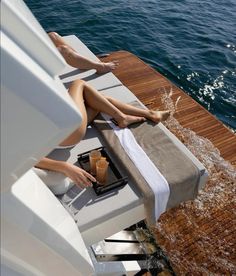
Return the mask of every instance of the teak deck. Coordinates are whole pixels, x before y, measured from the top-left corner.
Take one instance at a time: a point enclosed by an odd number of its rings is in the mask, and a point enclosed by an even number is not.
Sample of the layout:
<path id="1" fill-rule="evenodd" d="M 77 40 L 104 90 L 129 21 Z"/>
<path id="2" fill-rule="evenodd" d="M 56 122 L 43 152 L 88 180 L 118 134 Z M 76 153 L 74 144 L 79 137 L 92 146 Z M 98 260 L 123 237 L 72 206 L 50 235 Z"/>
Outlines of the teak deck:
<path id="1" fill-rule="evenodd" d="M 159 245 L 163 248 L 170 260 L 177 275 L 208 275 L 212 273 L 215 275 L 231 275 L 236 274 L 236 233 L 235 228 L 236 220 L 236 216 L 233 211 L 235 209 L 234 192 L 235 188 L 231 190 L 234 180 L 230 182 L 230 189 L 223 185 L 223 198 L 219 204 L 204 202 L 203 213 L 205 209 L 209 215 L 199 214 L 195 208 L 195 203 L 184 205 L 166 212 L 161 218 L 159 223 L 161 227 L 157 229 L 157 238 Z M 108 57 L 102 58 L 103 61 L 110 61 L 117 60 L 120 64 L 113 72 L 121 81 L 126 86 L 149 108 L 161 108 L 161 95 L 164 90 L 169 91 L 172 87 L 174 101 L 180 96 L 181 97 L 175 117 L 184 128 L 189 128 L 199 135 L 209 139 L 220 152 L 222 157 L 236 167 L 236 136 L 226 127 L 198 103 L 156 71 L 135 56 L 128 52 L 123 51 L 119 51 L 110 54 Z M 211 188 L 217 185 L 214 180 L 207 184 Z"/>

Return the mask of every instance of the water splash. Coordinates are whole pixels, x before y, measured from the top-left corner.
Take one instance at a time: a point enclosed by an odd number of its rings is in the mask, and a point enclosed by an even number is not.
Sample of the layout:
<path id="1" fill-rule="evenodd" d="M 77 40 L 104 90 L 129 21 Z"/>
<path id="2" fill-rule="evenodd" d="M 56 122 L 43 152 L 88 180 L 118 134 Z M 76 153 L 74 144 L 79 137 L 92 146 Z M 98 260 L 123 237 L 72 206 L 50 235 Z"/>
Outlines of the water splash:
<path id="1" fill-rule="evenodd" d="M 233 257 L 236 253 L 235 247 L 236 241 L 236 237 L 234 229 L 236 221 L 236 216 L 233 211 L 236 207 L 236 201 L 235 197 L 236 191 L 236 169 L 228 162 L 221 157 L 218 149 L 207 139 L 198 135 L 194 132 L 181 126 L 178 121 L 174 118 L 174 113 L 179 111 L 177 109 L 177 104 L 181 105 L 181 100 L 175 103 L 171 100 L 172 92 L 168 93 L 165 91 L 162 97 L 162 102 L 165 107 L 171 110 L 171 115 L 165 124 L 168 129 L 177 136 L 196 157 L 201 161 L 208 171 L 209 175 L 209 181 L 196 199 L 182 204 L 178 207 L 166 212 L 160 219 L 156 229 L 157 240 L 159 244 L 168 256 L 175 271 L 182 276 L 189 272 L 192 275 L 232 275 L 236 274 L 236 269 Z"/>

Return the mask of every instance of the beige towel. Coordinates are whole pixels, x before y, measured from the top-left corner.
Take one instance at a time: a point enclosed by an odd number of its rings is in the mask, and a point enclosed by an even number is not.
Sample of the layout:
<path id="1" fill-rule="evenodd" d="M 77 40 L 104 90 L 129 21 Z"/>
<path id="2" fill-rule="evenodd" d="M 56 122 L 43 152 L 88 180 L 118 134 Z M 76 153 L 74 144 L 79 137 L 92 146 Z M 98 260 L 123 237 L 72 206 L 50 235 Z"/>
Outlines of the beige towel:
<path id="1" fill-rule="evenodd" d="M 166 134 L 156 125 L 150 122 L 145 122 L 141 124 L 135 124 L 129 127 L 137 141 L 168 182 L 170 189 L 170 195 L 167 206 L 169 208 L 176 206 L 180 203 L 187 200 L 194 199 L 197 195 L 200 173 L 198 169 L 188 157 L 180 150 L 176 146 Z M 152 190 L 149 186 L 133 163 L 127 155 L 114 132 L 101 116 L 93 122 L 95 126 L 98 129 L 102 136 L 106 145 L 112 153 L 112 157 L 116 159 L 116 162 L 126 170 L 126 175 L 133 180 L 140 190 L 143 195 L 147 218 L 147 222 L 151 225 L 155 224 L 154 217 L 154 200 L 155 198 Z"/>

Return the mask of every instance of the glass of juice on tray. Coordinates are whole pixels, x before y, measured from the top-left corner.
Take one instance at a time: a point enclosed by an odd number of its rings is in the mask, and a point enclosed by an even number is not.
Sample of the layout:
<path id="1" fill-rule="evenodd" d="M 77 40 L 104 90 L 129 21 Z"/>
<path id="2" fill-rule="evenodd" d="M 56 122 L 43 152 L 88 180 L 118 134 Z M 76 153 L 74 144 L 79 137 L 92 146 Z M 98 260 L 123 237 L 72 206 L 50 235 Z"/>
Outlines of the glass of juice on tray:
<path id="1" fill-rule="evenodd" d="M 106 158 L 101 158 L 100 160 L 96 162 L 96 178 L 99 183 L 104 185 L 104 183 L 105 185 L 107 180 L 108 168 L 109 162 L 106 161 Z"/>
<path id="2" fill-rule="evenodd" d="M 90 169 L 90 173 L 93 175 L 97 174 L 96 173 L 96 164 L 99 159 L 100 161 L 101 156 L 101 152 L 97 150 L 92 150 L 89 154 Z"/>

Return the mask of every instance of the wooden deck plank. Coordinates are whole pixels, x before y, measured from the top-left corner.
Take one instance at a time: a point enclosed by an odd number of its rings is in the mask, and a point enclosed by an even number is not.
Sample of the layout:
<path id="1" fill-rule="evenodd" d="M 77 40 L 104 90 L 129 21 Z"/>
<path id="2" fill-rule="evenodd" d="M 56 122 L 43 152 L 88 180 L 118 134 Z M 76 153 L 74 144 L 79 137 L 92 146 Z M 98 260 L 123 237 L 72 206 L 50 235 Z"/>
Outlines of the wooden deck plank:
<path id="1" fill-rule="evenodd" d="M 158 243 L 166 252 L 177 275 L 236 275 L 236 267 L 235 263 L 236 255 L 236 233 L 235 229 L 236 221 L 236 216 L 234 211 L 236 207 L 233 197 L 235 196 L 233 183 L 229 182 L 223 172 L 220 171 L 215 174 L 214 178 L 209 180 L 206 187 L 206 197 L 200 205 L 200 209 L 195 201 L 189 202 L 170 210 L 161 216 L 156 231 L 156 235 Z M 236 167 L 236 136 L 211 114 L 189 96 L 173 84 L 160 74 L 133 55 L 124 51 L 120 51 L 111 54 L 109 57 L 102 59 L 106 61 L 118 60 L 119 66 L 115 69 L 114 73 L 122 82 L 126 86 L 149 108 L 162 108 L 161 97 L 164 91 L 169 92 L 172 88 L 173 94 L 172 98 L 175 101 L 180 95 L 181 97 L 175 117 L 183 128 L 188 128 L 211 141 L 215 147 L 219 149 L 222 157 Z M 228 181 L 223 187 L 220 181 Z M 212 197 L 212 191 L 216 191 Z M 209 198 L 207 192 L 210 191 Z"/>

